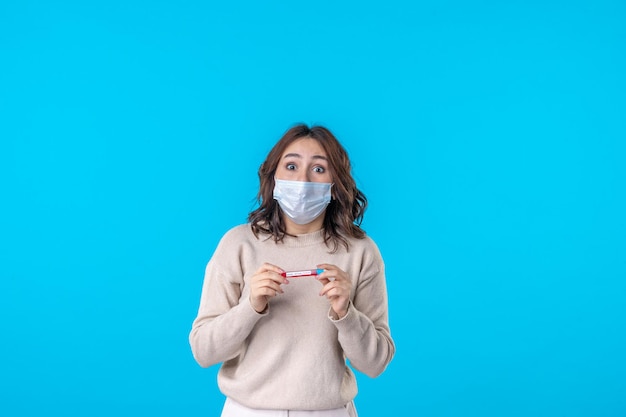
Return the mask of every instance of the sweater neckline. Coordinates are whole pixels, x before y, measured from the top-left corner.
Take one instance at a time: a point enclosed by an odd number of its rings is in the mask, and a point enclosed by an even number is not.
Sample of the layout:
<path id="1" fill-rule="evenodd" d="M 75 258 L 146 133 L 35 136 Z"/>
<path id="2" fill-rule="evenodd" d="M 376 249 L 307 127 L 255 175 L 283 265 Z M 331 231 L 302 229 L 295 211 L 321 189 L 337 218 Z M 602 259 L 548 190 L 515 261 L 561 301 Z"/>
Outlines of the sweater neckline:
<path id="1" fill-rule="evenodd" d="M 301 247 L 313 245 L 325 242 L 324 241 L 324 228 L 314 232 L 304 234 L 300 234 L 291 236 L 286 234 L 283 239 L 284 244 L 291 247 Z"/>

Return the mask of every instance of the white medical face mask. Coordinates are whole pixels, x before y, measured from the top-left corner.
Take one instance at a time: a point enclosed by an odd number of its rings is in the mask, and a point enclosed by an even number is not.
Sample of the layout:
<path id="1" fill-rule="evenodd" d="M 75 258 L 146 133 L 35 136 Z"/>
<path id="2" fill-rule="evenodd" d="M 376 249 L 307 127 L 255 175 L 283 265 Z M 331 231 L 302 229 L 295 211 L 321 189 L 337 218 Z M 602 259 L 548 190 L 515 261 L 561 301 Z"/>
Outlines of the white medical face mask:
<path id="1" fill-rule="evenodd" d="M 274 198 L 279 204 L 282 210 L 296 223 L 301 225 L 310 223 L 322 213 L 331 200 L 331 191 L 332 183 L 307 182 L 299 181 L 292 181 L 275 179 L 275 185 L 273 193 Z"/>

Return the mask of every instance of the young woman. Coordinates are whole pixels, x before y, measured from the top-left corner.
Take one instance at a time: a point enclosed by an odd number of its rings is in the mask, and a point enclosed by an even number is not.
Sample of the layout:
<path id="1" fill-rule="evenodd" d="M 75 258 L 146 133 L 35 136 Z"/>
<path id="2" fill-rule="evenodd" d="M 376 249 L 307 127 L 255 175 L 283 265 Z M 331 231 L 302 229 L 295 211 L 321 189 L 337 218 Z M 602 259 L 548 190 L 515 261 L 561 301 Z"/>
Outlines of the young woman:
<path id="1" fill-rule="evenodd" d="M 224 235 L 207 265 L 198 314 L 193 323 L 189 338 L 193 356 L 203 368 L 222 362 L 218 375 L 218 386 L 226 398 L 221 417 L 295 416 L 356 417 L 353 401 L 357 393 L 356 379 L 351 367 L 374 378 L 384 371 L 395 353 L 395 346 L 390 333 L 384 263 L 377 246 L 360 227 L 367 204 L 366 196 L 356 187 L 347 152 L 326 127 L 301 125 L 290 128 L 275 145 L 259 169 L 260 188 L 257 197 L 260 206 L 249 214 L 248 223 L 234 227 Z"/>

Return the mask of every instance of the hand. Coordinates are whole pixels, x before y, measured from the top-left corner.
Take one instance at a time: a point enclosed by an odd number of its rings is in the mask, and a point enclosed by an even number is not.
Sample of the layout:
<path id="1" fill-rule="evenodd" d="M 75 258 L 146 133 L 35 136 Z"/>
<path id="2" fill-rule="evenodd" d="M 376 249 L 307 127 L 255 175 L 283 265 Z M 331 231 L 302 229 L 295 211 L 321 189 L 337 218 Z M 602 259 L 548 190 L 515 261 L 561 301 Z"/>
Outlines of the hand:
<path id="1" fill-rule="evenodd" d="M 322 283 L 323 287 L 319 296 L 325 296 L 330 301 L 331 307 L 338 319 L 343 318 L 347 313 L 350 300 L 350 296 L 352 284 L 346 272 L 334 265 L 330 264 L 318 264 L 317 268 L 325 269 L 323 273 L 316 277 Z"/>
<path id="2" fill-rule="evenodd" d="M 274 297 L 284 292 L 281 287 L 282 284 L 288 284 L 288 280 L 281 275 L 284 271 L 280 268 L 274 265 L 265 262 L 255 273 L 252 277 L 250 281 L 251 290 L 250 295 L 250 302 L 253 308 L 259 313 L 263 312 L 266 308 L 270 298 Z"/>

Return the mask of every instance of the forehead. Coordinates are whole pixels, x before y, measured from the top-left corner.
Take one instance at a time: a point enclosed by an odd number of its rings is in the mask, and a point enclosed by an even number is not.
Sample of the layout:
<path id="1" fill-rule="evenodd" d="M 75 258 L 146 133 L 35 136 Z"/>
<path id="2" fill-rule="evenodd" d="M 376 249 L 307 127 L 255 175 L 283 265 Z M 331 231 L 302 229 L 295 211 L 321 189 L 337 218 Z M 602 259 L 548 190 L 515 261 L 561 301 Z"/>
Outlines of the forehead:
<path id="1" fill-rule="evenodd" d="M 299 138 L 287 146 L 284 151 L 282 157 L 284 157 L 290 154 L 296 154 L 305 157 L 320 156 L 327 157 L 326 153 L 321 145 L 317 140 L 310 138 Z"/>

